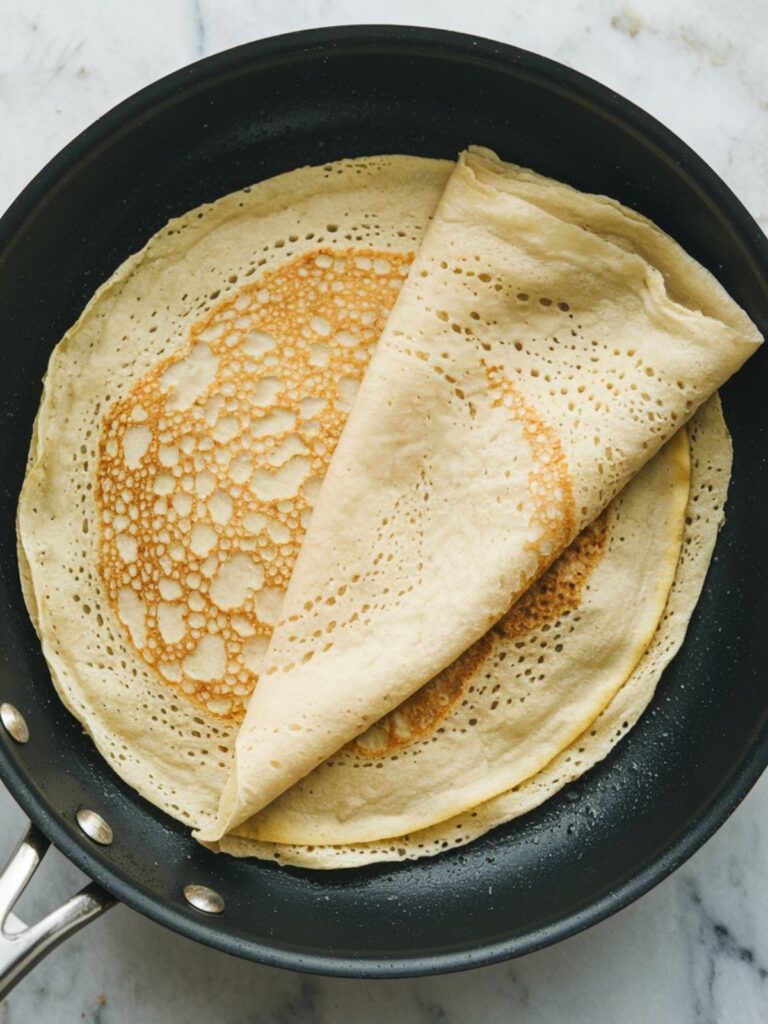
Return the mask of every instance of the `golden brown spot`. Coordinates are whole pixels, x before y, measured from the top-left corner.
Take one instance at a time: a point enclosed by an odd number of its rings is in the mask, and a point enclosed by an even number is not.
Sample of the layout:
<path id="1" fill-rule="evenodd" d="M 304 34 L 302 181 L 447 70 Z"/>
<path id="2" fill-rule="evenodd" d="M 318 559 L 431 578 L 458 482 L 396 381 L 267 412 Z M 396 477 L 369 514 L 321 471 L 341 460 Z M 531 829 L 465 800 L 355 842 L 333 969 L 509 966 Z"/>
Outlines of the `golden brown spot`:
<path id="1" fill-rule="evenodd" d="M 575 523 L 575 506 L 571 479 L 567 461 L 557 434 L 525 400 L 513 382 L 503 377 L 496 367 L 487 367 L 486 372 L 491 389 L 499 394 L 493 403 L 494 407 L 504 406 L 522 427 L 525 438 L 530 446 L 533 463 L 528 479 L 528 496 L 533 505 L 531 524 L 539 530 L 536 541 L 526 543 L 525 548 L 536 557 L 536 567 L 528 579 L 535 579 L 569 543 L 573 535 Z"/>
<path id="2" fill-rule="evenodd" d="M 147 373 L 103 418 L 95 491 L 101 515 L 99 572 L 107 595 L 136 649 L 164 681 L 212 713 L 240 721 L 254 684 L 322 480 L 373 349 L 408 270 L 413 255 L 328 248 L 308 253 L 266 274 L 224 302 L 192 328 L 188 346 Z"/>
<path id="3" fill-rule="evenodd" d="M 563 615 L 566 611 L 578 609 L 585 584 L 603 556 L 607 541 L 609 513 L 607 509 L 575 539 L 555 563 L 523 594 L 510 610 L 491 630 L 438 675 L 360 737 L 348 745 L 349 750 L 363 757 L 382 757 L 429 735 L 449 713 L 461 696 L 467 683 L 482 667 L 493 651 L 500 637 L 507 641 L 516 640 Z"/>
<path id="4" fill-rule="evenodd" d="M 593 523 L 589 525 L 561 555 L 559 559 L 522 595 L 509 611 L 493 628 L 493 632 L 509 640 L 515 640 L 547 623 L 554 621 L 566 611 L 578 608 L 585 584 L 603 556 L 607 540 L 609 511 L 605 510 Z"/>

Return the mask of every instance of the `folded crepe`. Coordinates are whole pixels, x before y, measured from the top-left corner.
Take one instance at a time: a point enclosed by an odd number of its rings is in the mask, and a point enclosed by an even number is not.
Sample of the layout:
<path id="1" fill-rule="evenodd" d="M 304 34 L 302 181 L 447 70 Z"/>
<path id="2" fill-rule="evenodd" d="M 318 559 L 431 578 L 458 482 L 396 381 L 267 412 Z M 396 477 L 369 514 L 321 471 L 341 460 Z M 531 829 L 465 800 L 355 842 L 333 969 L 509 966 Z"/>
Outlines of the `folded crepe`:
<path id="1" fill-rule="evenodd" d="M 447 161 L 375 156 L 291 172 L 196 210 L 170 223 L 101 288 L 51 357 L 19 510 L 19 564 L 25 594 L 59 693 L 119 775 L 156 805 L 196 829 L 209 831 L 234 751 L 234 737 L 262 664 L 314 503 L 364 370 L 453 166 Z M 690 460 L 682 432 L 668 443 L 495 626 L 422 688 L 260 812 L 212 845 L 218 850 L 327 869 L 432 854 L 466 841 L 534 806 L 603 757 L 647 705 L 663 667 L 680 644 L 706 570 L 725 498 L 731 449 L 715 398 L 690 421 Z M 590 214 L 593 230 L 654 260 L 683 303 L 703 309 L 713 280 L 687 257 L 678 271 L 679 249 L 649 223 L 607 201 Z M 533 201 L 541 188 L 562 219 L 574 216 L 576 194 L 518 168 L 516 185 Z M 465 774 L 462 800 L 481 800 L 450 818 L 453 786 Z M 609 703 L 589 722 L 594 706 Z"/>
<path id="2" fill-rule="evenodd" d="M 710 275 L 648 221 L 603 197 L 588 196 L 499 160 L 486 150 L 471 150 L 460 157 L 387 323 L 330 464 L 242 727 L 215 828 L 199 830 L 201 839 L 216 840 L 246 821 L 426 684 L 482 637 L 762 340 L 753 324 Z M 517 783 L 492 771 L 464 773 L 462 765 L 438 811 L 443 820 Z M 566 714 L 550 720 L 548 742 L 519 767 L 521 783 L 573 740 L 574 718 Z M 589 686 L 578 719 L 587 725 L 605 709 L 622 684 L 613 674 L 613 687 Z M 426 799 L 406 828 L 426 827 L 438 819 Z M 622 585 L 614 583 L 615 600 L 622 601 Z"/>

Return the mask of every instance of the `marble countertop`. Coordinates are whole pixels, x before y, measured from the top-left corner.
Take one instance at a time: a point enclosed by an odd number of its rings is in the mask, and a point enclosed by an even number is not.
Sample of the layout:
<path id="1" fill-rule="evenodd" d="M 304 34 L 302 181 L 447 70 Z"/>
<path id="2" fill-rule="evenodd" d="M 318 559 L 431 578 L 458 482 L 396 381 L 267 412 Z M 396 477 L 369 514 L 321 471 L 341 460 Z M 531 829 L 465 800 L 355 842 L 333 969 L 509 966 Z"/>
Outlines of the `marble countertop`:
<path id="1" fill-rule="evenodd" d="M 679 871 L 628 909 L 585 933 L 524 959 L 461 975 L 401 981 L 361 982 L 303 976 L 242 962 L 191 943 L 120 906 L 67 942 L 24 981 L 0 1008 L 0 1024 L 69 1024 L 80 1020 L 103 1024 L 218 1022 L 222 1024 L 325 1024 L 345 1020 L 413 1024 L 514 1021 L 518 1024 L 688 1022 L 700 1024 L 754 1024 L 768 1020 L 768 886 L 762 875 L 768 860 L 768 781 L 759 784 L 717 835 Z M 258 0 L 148 0 L 106 4 L 99 0 L 3 0 L 0 58 L 0 207 L 5 207 L 30 178 L 63 144 L 119 100 L 156 78 L 199 57 L 257 37 L 313 26 L 368 22 L 416 23 L 465 31 L 514 43 L 564 62 L 615 88 L 666 123 L 709 162 L 768 231 L 768 64 L 765 60 L 768 10 L 763 0 L 635 0 L 633 7 L 618 0 L 483 0 L 470 4 L 456 0 L 295 0 L 290 5 Z M 54 851 L 48 857 L 19 909 L 28 920 L 47 911 L 82 884 L 82 875 Z M 0 786 L 0 860 L 9 853 L 23 828 L 23 816 Z"/>

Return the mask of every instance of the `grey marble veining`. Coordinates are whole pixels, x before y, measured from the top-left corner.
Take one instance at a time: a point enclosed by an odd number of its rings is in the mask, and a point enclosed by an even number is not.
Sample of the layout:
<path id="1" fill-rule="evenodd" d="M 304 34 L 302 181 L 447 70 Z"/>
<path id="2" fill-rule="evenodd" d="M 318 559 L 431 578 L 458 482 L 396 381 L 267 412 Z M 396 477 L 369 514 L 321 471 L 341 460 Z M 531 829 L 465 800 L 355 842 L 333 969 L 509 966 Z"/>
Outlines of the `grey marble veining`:
<path id="1" fill-rule="evenodd" d="M 120 907 L 64 944 L 0 1006 L 0 1023 L 183 1024 L 214 1020 L 223 1024 L 324 1024 L 346 1020 L 370 1024 L 460 1024 L 464 1023 L 587 1024 L 666 1022 L 698 1024 L 764 1024 L 768 1016 L 768 781 L 759 784 L 722 830 L 678 872 L 631 907 L 584 934 L 522 960 L 461 975 L 408 981 L 362 982 L 307 977 L 248 964 L 197 946 Z M 360 22 L 416 23 L 472 32 L 516 43 L 578 68 L 623 93 L 667 123 L 720 173 L 768 230 L 768 66 L 764 57 L 768 15 L 764 0 L 637 0 L 632 6 L 617 0 L 483 0 L 471 4 L 445 0 L 295 0 L 290 4 L 252 0 L 140 0 L 108 4 L 98 0 L 4 0 L 0 6 L 0 205 L 5 206 L 51 155 L 106 109 L 148 82 L 199 57 L 252 38 L 312 26 Z M 83 883 L 80 873 L 53 851 L 19 908 L 27 919 L 42 914 Z M 22 829 L 24 819 L 6 792 L 0 790 L 0 858 L 6 858 Z"/>

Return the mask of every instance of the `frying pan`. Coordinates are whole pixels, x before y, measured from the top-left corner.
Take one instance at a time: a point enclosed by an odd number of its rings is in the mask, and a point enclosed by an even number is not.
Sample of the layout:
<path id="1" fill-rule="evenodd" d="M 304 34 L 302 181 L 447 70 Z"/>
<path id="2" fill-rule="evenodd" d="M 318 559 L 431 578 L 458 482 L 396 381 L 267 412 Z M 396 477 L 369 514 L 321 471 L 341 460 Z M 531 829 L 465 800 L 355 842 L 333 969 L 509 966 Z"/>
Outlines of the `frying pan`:
<path id="1" fill-rule="evenodd" d="M 361 26 L 310 31 L 252 43 L 199 62 L 158 82 L 121 104 L 73 141 L 37 176 L 0 221 L 0 392 L 4 429 L 0 453 L 0 691 L 5 729 L 0 729 L 0 773 L 33 824 L 0 885 L 0 917 L 4 917 L 50 840 L 95 881 L 88 889 L 32 929 L 12 934 L 6 921 L 0 950 L 9 986 L 49 947 L 117 899 L 184 935 L 239 956 L 296 970 L 359 977 L 423 975 L 472 967 L 523 954 L 574 933 L 626 905 L 678 866 L 720 825 L 756 780 L 768 760 L 765 678 L 768 658 L 768 550 L 764 535 L 768 438 L 765 351 L 722 391 L 736 452 L 727 520 L 683 649 L 665 673 L 651 709 L 605 761 L 537 810 L 460 849 L 424 861 L 318 873 L 212 854 L 192 840 L 188 830 L 146 803 L 116 777 L 57 698 L 19 592 L 13 518 L 49 352 L 103 280 L 172 216 L 281 171 L 347 156 L 394 152 L 449 158 L 471 141 L 585 190 L 608 193 L 651 217 L 715 274 L 768 334 L 768 241 L 729 190 L 682 142 L 631 103 L 578 73 L 522 50 L 469 36 L 424 29 Z M 190 884 L 211 889 L 197 892 L 196 908 L 184 894 Z"/>

